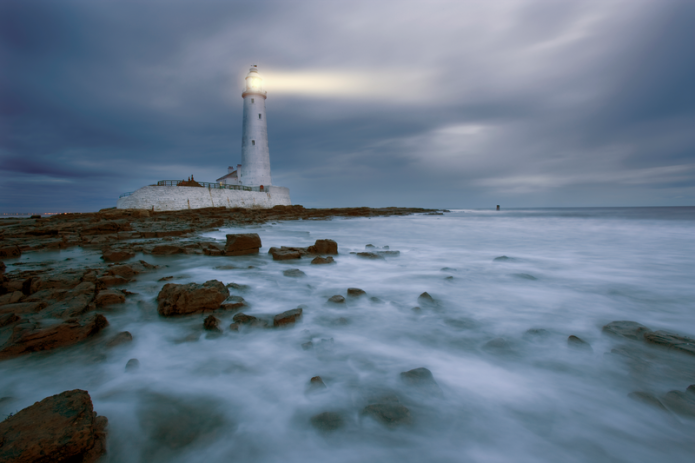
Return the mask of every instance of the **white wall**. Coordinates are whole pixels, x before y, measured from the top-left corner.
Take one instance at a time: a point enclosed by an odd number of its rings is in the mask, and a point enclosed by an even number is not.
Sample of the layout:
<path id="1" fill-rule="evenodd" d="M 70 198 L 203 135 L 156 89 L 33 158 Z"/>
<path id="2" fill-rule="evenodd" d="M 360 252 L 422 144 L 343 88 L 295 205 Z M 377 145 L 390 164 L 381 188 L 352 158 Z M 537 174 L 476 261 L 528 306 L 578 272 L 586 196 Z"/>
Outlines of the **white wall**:
<path id="1" fill-rule="evenodd" d="M 266 188 L 267 192 L 248 191 L 224 189 L 212 189 L 197 187 L 159 186 L 148 186 L 138 189 L 130 195 L 119 199 L 117 203 L 117 209 L 145 209 L 159 211 L 193 209 L 209 207 L 224 207 L 231 208 L 235 207 L 252 208 L 271 208 L 276 205 L 291 205 L 290 197 L 288 188 L 271 186 Z"/>

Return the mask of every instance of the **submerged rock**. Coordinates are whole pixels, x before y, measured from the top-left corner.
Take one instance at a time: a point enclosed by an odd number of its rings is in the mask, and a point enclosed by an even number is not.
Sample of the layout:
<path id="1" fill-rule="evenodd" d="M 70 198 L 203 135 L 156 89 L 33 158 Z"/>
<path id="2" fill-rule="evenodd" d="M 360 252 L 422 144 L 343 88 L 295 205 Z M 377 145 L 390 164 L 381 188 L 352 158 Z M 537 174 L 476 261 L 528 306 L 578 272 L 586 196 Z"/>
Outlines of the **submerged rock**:
<path id="1" fill-rule="evenodd" d="M 313 389 L 325 389 L 326 385 L 325 384 L 320 376 L 315 376 L 310 379 L 310 387 Z"/>
<path id="2" fill-rule="evenodd" d="M 182 285 L 169 283 L 164 286 L 157 297 L 159 314 L 163 316 L 173 316 L 190 314 L 219 308 L 223 301 L 229 297 L 229 290 L 220 282 L 216 280 L 211 280 L 201 284 L 191 283 Z"/>
<path id="3" fill-rule="evenodd" d="M 644 340 L 648 343 L 657 345 L 688 354 L 695 355 L 695 339 L 665 331 L 655 331 L 653 332 L 643 333 Z"/>
<path id="4" fill-rule="evenodd" d="M 519 278 L 534 281 L 538 279 L 532 275 L 524 273 L 517 273 L 519 274 L 514 274 L 515 277 Z"/>
<path id="5" fill-rule="evenodd" d="M 102 290 L 96 295 L 95 302 L 97 306 L 101 307 L 109 305 L 117 304 L 125 302 L 125 295 L 121 291 L 113 290 Z"/>
<path id="6" fill-rule="evenodd" d="M 341 295 L 334 295 L 328 299 L 328 302 L 341 304 L 345 302 L 345 298 Z"/>
<path id="7" fill-rule="evenodd" d="M 132 342 L 133 338 L 132 334 L 128 331 L 124 331 L 117 334 L 109 340 L 106 344 L 107 347 L 111 348 Z"/>
<path id="8" fill-rule="evenodd" d="M 423 306 L 427 306 L 432 307 L 437 305 L 437 301 L 427 292 L 423 292 L 423 293 L 419 295 L 417 300 L 420 305 Z"/>
<path id="9" fill-rule="evenodd" d="M 302 316 L 303 308 L 296 308 L 279 314 L 275 316 L 273 320 L 273 324 L 275 327 L 284 326 L 288 325 L 293 324 Z"/>
<path id="10" fill-rule="evenodd" d="M 650 332 L 651 330 L 645 326 L 632 321 L 613 321 L 602 327 L 602 332 L 609 335 L 617 337 L 623 337 L 631 339 L 640 340 L 643 338 L 644 333 Z"/>
<path id="11" fill-rule="evenodd" d="M 140 366 L 140 363 L 138 359 L 134 358 L 131 359 L 130 358 L 126 364 L 125 369 L 126 372 L 132 372 L 138 370 Z"/>
<path id="12" fill-rule="evenodd" d="M 695 397 L 690 393 L 674 390 L 665 394 L 662 398 L 664 405 L 677 414 L 686 418 L 695 418 Z"/>
<path id="13" fill-rule="evenodd" d="M 222 331 L 219 327 L 221 321 L 212 315 L 209 315 L 209 316 L 205 318 L 203 325 L 204 329 L 208 331 Z"/>
<path id="14" fill-rule="evenodd" d="M 570 335 L 567 340 L 568 347 L 575 349 L 589 351 L 593 351 L 590 344 L 578 337 L 574 335 Z"/>
<path id="15" fill-rule="evenodd" d="M 354 254 L 358 256 L 359 257 L 369 259 L 383 259 L 383 256 L 380 255 L 375 252 L 352 252 L 349 254 Z"/>
<path id="16" fill-rule="evenodd" d="M 642 391 L 635 391 L 628 394 L 628 397 L 636 401 L 647 405 L 651 407 L 665 411 L 667 411 L 666 407 L 652 394 L 648 392 Z"/>
<path id="17" fill-rule="evenodd" d="M 326 257 L 321 257 L 319 256 L 314 258 L 311 262 L 311 264 L 318 265 L 335 263 L 335 262 L 334 258 L 330 256 Z"/>
<path id="18" fill-rule="evenodd" d="M 511 258 L 505 255 L 501 256 L 500 256 L 493 259 L 493 262 L 499 262 L 510 261 L 511 259 Z"/>
<path id="19" fill-rule="evenodd" d="M 438 386 L 430 370 L 423 367 L 414 369 L 400 373 L 401 380 L 407 384 L 413 386 Z"/>
<path id="20" fill-rule="evenodd" d="M 332 431 L 336 430 L 340 428 L 344 425 L 344 421 L 342 417 L 339 413 L 327 411 L 327 412 L 320 413 L 311 417 L 310 421 L 313 427 L 319 430 L 324 431 Z"/>
<path id="21" fill-rule="evenodd" d="M 96 462 L 105 452 L 107 419 L 93 411 L 93 406 L 88 392 L 76 389 L 49 397 L 28 407 L 0 422 L 0 461 L 8 463 L 33 462 L 74 462 L 89 463 Z"/>
<path id="22" fill-rule="evenodd" d="M 366 293 L 365 291 L 359 288 L 348 288 L 347 291 L 348 296 L 357 297 L 363 295 L 367 294 Z"/>
<path id="23" fill-rule="evenodd" d="M 482 349 L 487 352 L 493 354 L 508 354 L 513 352 L 513 347 L 511 343 L 507 340 L 503 338 L 496 338 L 489 341 L 482 346 Z"/>
<path id="24" fill-rule="evenodd" d="M 297 278 L 306 276 L 306 274 L 302 271 L 298 269 L 289 269 L 283 271 L 283 275 L 287 277 Z"/>
<path id="25" fill-rule="evenodd" d="M 362 410 L 361 415 L 370 417 L 383 424 L 390 427 L 402 424 L 406 424 L 411 422 L 411 417 L 410 410 L 406 407 L 397 403 L 381 403 L 379 404 L 372 404 L 367 406 Z"/>
<path id="26" fill-rule="evenodd" d="M 301 256 L 300 252 L 291 250 L 282 250 L 275 248 L 271 248 L 270 252 L 274 260 L 278 260 L 279 261 L 283 260 L 300 259 Z"/>

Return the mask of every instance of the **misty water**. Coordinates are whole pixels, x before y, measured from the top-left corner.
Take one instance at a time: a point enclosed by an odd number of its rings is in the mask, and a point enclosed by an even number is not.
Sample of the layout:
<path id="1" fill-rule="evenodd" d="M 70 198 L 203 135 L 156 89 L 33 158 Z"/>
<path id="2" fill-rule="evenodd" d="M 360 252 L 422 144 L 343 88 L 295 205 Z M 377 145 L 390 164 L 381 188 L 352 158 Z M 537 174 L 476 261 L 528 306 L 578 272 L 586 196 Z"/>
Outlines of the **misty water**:
<path id="1" fill-rule="evenodd" d="M 103 311 L 111 324 L 104 336 L 78 346 L 0 363 L 0 396 L 14 398 L 0 404 L 3 416 L 51 395 L 74 388 L 89 390 L 96 412 L 109 418 L 107 462 L 181 462 L 204 461 L 277 462 L 423 462 L 581 462 L 694 461 L 695 421 L 629 399 L 631 391 L 647 391 L 658 395 L 695 384 L 695 357 L 602 335 L 601 326 L 615 320 L 633 320 L 650 327 L 695 336 L 694 300 L 695 209 L 578 209 L 495 211 L 456 210 L 444 215 L 278 222 L 255 228 L 223 229 L 205 235 L 223 241 L 226 233 L 258 232 L 264 245 L 259 255 L 238 257 L 180 256 L 136 256 L 163 268 L 140 276 L 126 288 L 135 293 L 125 304 Z M 214 337 L 201 330 L 205 314 L 164 320 L 156 312 L 156 298 L 164 276 L 174 276 L 173 283 L 202 282 L 213 279 L 248 287 L 230 291 L 248 301 L 244 313 L 264 317 L 302 306 L 304 315 L 295 326 L 284 329 L 248 328 L 230 332 L 233 313 L 217 313 L 225 332 Z M 334 265 L 310 265 L 310 259 L 276 262 L 267 253 L 270 246 L 309 246 L 322 237 L 336 240 L 340 249 Z M 388 427 L 360 413 L 366 405 L 385 402 L 402 404 L 410 410 L 411 422 Z M 27 254 L 27 262 L 73 258 L 75 263 L 98 262 L 98 250 L 71 250 L 58 253 Z M 421 389 L 401 381 L 400 372 L 428 367 L 438 386 Z M 313 428 L 310 417 L 327 410 L 341 414 L 344 426 L 332 432 Z M 368 261 L 349 252 L 364 251 L 367 244 L 400 251 L 400 256 Z M 107 350 L 103 340 L 124 329 L 133 334 L 133 343 Z M 591 349 L 571 349 L 566 342 L 574 334 L 591 344 Z M 299 267 L 307 276 L 289 279 L 282 271 Z M 141 369 L 127 373 L 124 368 L 130 358 L 138 358 Z M 308 380 L 319 374 L 327 387 L 313 390 Z M 631 358 L 610 352 L 623 344 L 635 355 Z M 366 290 L 365 296 L 347 297 L 349 286 Z M 346 297 L 345 304 L 332 304 L 326 300 L 337 293 Z M 417 297 L 426 290 L 437 302 L 427 305 Z"/>

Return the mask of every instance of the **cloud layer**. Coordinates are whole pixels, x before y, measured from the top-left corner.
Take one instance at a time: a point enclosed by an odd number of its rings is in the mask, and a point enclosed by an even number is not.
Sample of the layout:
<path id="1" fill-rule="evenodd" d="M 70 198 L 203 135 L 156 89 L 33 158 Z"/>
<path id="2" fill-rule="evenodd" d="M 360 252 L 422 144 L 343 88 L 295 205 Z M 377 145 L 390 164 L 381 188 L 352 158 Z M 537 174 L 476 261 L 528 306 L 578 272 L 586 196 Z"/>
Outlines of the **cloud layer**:
<path id="1" fill-rule="evenodd" d="M 258 64 L 265 78 L 273 183 L 291 188 L 293 202 L 307 206 L 402 206 L 468 207 L 693 205 L 695 197 L 695 65 L 691 55 L 695 36 L 695 3 L 686 1 L 588 0 L 568 3 L 546 0 L 347 2 L 103 2 L 65 0 L 0 3 L 0 196 L 0 211 L 91 210 L 113 206 L 119 194 L 162 179 L 178 179 L 194 174 L 197 179 L 212 181 L 240 161 L 241 89 L 249 64 Z"/>

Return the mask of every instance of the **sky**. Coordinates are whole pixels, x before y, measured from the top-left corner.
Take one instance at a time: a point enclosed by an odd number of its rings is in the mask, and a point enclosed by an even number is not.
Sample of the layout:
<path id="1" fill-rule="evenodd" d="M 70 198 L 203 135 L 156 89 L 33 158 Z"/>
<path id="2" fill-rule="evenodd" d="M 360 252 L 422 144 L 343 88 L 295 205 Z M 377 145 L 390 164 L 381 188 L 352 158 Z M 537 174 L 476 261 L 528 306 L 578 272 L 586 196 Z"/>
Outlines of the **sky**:
<path id="1" fill-rule="evenodd" d="M 241 160 L 242 88 L 250 65 L 257 64 L 268 92 L 266 104 L 273 184 L 290 188 L 293 203 L 307 207 L 396 206 L 447 208 L 655 206 L 695 206 L 695 1 L 651 0 L 262 1 L 1 0 L 0 5 L 0 212 L 92 211 L 115 206 L 119 195 L 162 180 L 183 179 L 193 174 L 198 181 L 213 181 Z"/>

